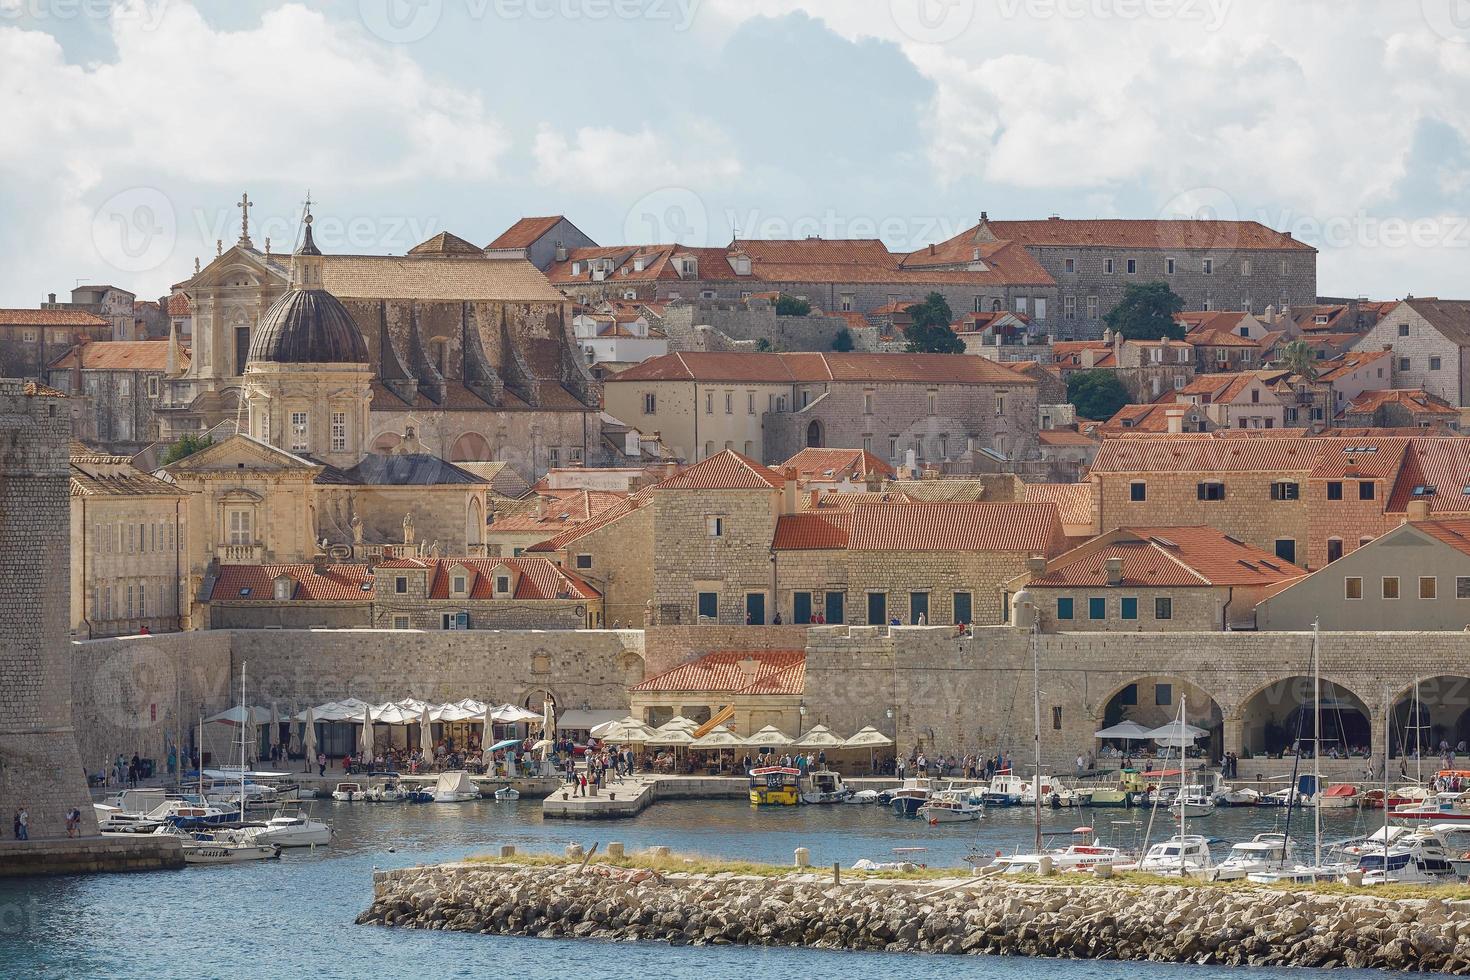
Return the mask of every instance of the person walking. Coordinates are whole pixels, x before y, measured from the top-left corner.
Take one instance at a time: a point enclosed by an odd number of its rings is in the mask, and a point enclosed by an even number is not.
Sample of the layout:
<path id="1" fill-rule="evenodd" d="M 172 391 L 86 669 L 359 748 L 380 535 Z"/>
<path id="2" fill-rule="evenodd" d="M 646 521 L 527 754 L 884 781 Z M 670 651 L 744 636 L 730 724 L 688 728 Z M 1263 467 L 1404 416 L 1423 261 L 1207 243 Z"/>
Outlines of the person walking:
<path id="1" fill-rule="evenodd" d="M 73 806 L 66 814 L 66 822 L 67 834 L 69 838 L 75 838 L 79 836 L 79 825 L 81 817 L 81 812 L 77 807 Z"/>
<path id="2" fill-rule="evenodd" d="M 24 841 L 29 839 L 28 831 L 29 823 L 29 815 L 26 808 L 22 807 L 17 811 L 16 818 L 16 839 Z"/>
<path id="3" fill-rule="evenodd" d="M 324 752 L 319 752 L 317 758 L 317 762 L 319 773 L 319 777 L 324 777 L 327 762 L 327 758 Z"/>

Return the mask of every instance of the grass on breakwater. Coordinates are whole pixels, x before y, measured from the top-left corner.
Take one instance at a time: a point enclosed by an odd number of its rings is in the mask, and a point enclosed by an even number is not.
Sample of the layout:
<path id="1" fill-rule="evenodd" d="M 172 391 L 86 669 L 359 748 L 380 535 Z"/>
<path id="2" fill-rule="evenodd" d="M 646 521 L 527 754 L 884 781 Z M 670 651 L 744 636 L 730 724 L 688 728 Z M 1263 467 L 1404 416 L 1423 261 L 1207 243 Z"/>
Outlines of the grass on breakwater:
<path id="1" fill-rule="evenodd" d="M 803 868 L 672 853 L 667 856 L 637 853 L 614 859 L 599 852 L 587 864 L 638 870 L 650 870 L 665 874 L 671 873 L 709 875 L 725 874 L 758 877 L 779 877 L 797 874 L 831 874 L 831 866 Z M 861 871 L 843 868 L 841 877 L 883 880 L 934 880 L 972 877 L 970 869 L 917 868 L 912 871 Z M 514 856 L 504 858 L 488 855 L 469 857 L 467 862 L 532 867 L 575 867 L 582 864 L 581 860 L 557 854 L 517 852 Z"/>

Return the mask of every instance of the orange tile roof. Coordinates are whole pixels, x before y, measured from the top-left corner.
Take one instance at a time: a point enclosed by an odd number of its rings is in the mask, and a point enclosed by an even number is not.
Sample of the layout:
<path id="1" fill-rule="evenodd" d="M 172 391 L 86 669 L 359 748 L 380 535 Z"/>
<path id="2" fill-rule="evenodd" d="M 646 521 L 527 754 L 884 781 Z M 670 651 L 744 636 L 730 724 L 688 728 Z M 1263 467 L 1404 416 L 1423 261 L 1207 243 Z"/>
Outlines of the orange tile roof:
<path id="1" fill-rule="evenodd" d="M 778 472 L 732 450 L 724 450 L 678 472 L 655 486 L 658 490 L 781 489 L 786 479 Z"/>
<path id="2" fill-rule="evenodd" d="M 192 315 L 192 307 L 187 294 L 180 292 L 171 294 L 167 303 L 167 312 L 170 316 L 179 317 Z"/>
<path id="3" fill-rule="evenodd" d="M 81 310 L 69 309 L 18 309 L 0 308 L 0 326 L 64 326 L 87 327 L 107 327 L 111 325 L 108 321 L 92 313 Z"/>
<path id="4" fill-rule="evenodd" d="M 1163 248 L 1236 251 L 1271 250 L 1316 251 L 1307 244 L 1253 221 L 1128 219 L 1071 219 L 1049 218 L 1033 220 L 986 220 L 984 226 L 995 239 L 1030 247 L 1099 247 L 1157 249 Z M 937 251 L 967 255 L 981 226 L 977 224 L 937 247 Z"/>
<path id="5" fill-rule="evenodd" d="M 1393 513 L 1405 512 L 1409 503 L 1417 499 L 1427 501 L 1431 513 L 1470 513 L 1470 495 L 1463 491 L 1470 486 L 1470 436 L 1427 436 L 1410 439 L 1404 464 L 1396 482 L 1386 510 Z M 1434 490 L 1415 495 L 1414 490 L 1420 487 Z"/>
<path id="6" fill-rule="evenodd" d="M 569 526 L 587 521 L 625 501 L 627 495 L 619 492 L 578 489 L 539 490 L 535 496 L 546 499 L 544 517 L 537 517 L 537 505 L 503 516 L 487 527 L 491 533 L 511 533 L 542 532 L 548 537 L 558 534 Z"/>
<path id="7" fill-rule="evenodd" d="M 318 574 L 311 563 L 252 565 L 221 565 L 210 594 L 210 601 L 276 601 L 274 594 L 274 580 L 283 574 L 294 581 L 290 601 L 337 602 L 368 602 L 374 598 L 374 577 L 364 564 L 332 564 L 327 566 L 323 574 Z"/>
<path id="8" fill-rule="evenodd" d="M 767 650 L 733 651 L 727 650 L 708 653 L 693 661 L 660 673 L 630 688 L 632 692 L 704 693 L 709 692 L 728 694 L 752 693 L 798 695 L 804 694 L 805 650 Z M 749 669 L 742 668 L 743 661 Z"/>
<path id="9" fill-rule="evenodd" d="M 424 256 L 457 254 L 462 255 L 481 255 L 483 250 L 466 240 L 445 230 L 409 249 L 406 254 Z"/>
<path id="10" fill-rule="evenodd" d="M 1362 392 L 1344 411 L 1352 413 L 1371 413 L 1391 403 L 1412 415 L 1441 415 L 1458 416 L 1460 412 L 1444 399 L 1419 389 L 1390 389 Z"/>
<path id="11" fill-rule="evenodd" d="M 914 498 L 902 491 L 829 491 L 812 491 L 810 507 L 821 510 L 850 510 L 859 505 L 871 503 L 905 503 L 912 502 Z"/>
<path id="12" fill-rule="evenodd" d="M 60 369 L 80 366 L 83 370 L 105 370 L 164 371 L 167 365 L 168 340 L 149 340 L 145 341 L 94 341 L 76 346 L 51 362 L 50 367 Z M 189 357 L 181 348 L 179 369 L 189 367 Z"/>
<path id="13" fill-rule="evenodd" d="M 589 520 L 583 521 L 545 540 L 527 548 L 525 552 L 555 552 L 590 534 L 614 523 L 651 502 L 651 497 L 634 495 L 629 497 L 617 505 L 608 508 Z"/>
<path id="14" fill-rule="evenodd" d="M 1378 350 L 1380 351 L 1346 351 L 1337 358 L 1322 363 L 1316 380 L 1320 382 L 1329 382 L 1343 379 L 1358 369 L 1372 365 L 1376 362 L 1391 356 L 1391 351 Z"/>
<path id="15" fill-rule="evenodd" d="M 468 598 L 479 600 L 494 599 L 494 572 L 500 568 L 508 568 L 515 576 L 514 600 L 584 599 L 599 598 L 600 592 L 575 574 L 557 565 L 548 558 L 534 557 L 514 558 L 435 558 L 426 560 L 432 571 L 428 593 L 429 599 L 450 599 L 450 569 L 461 565 L 472 574 Z"/>
<path id="16" fill-rule="evenodd" d="M 563 218 L 559 215 L 552 216 L 530 217 L 522 218 L 515 222 L 488 245 L 487 249 L 527 248 L 553 228 Z"/>
<path id="17" fill-rule="evenodd" d="M 835 481 L 845 478 L 860 482 L 871 474 L 888 479 L 897 478 L 896 470 L 886 462 L 870 453 L 860 449 L 808 448 L 802 450 L 782 464 L 782 468 L 795 468 L 799 480 Z"/>
<path id="18" fill-rule="evenodd" d="M 1038 440 L 1042 445 L 1059 446 L 1085 446 L 1089 447 L 1098 445 L 1098 439 L 1071 428 L 1045 429 L 1037 431 Z"/>
<path id="19" fill-rule="evenodd" d="M 867 353 L 796 353 L 676 352 L 649 359 L 606 380 L 608 384 L 635 381 L 692 380 L 708 382 L 779 383 L 826 382 L 1035 385 L 1036 381 L 985 357 L 959 354 Z"/>
<path id="20" fill-rule="evenodd" d="M 1026 588 L 1102 587 L 1107 585 L 1106 562 L 1112 558 L 1122 559 L 1122 587 L 1158 587 L 1263 586 L 1303 576 L 1301 568 L 1207 526 L 1181 526 L 1177 527 L 1131 527 L 1118 529 L 1055 559 L 1042 576 L 1027 584 Z"/>
<path id="21" fill-rule="evenodd" d="M 1107 437 L 1090 467 L 1092 473 L 1179 472 L 1309 472 L 1321 455 L 1320 440 L 1274 436 L 1257 439 L 1224 438 L 1213 434 L 1192 434 L 1180 436 L 1153 436 L 1133 438 Z"/>
<path id="22" fill-rule="evenodd" d="M 851 512 L 848 550 L 920 552 L 927 551 L 995 551 L 1051 554 L 1058 550 L 1062 541 L 1059 509 L 1055 503 L 994 502 L 925 502 L 857 505 Z"/>
<path id="23" fill-rule="evenodd" d="M 1064 524 L 1091 524 L 1093 516 L 1093 484 L 1088 483 L 1064 483 L 1026 484 L 1023 499 L 1029 503 L 1053 503 L 1058 506 L 1060 518 Z"/>
<path id="24" fill-rule="evenodd" d="M 1439 519 L 1441 520 L 1421 521 L 1412 522 L 1414 527 L 1436 538 L 1463 553 L 1470 555 L 1470 519 Z"/>
<path id="25" fill-rule="evenodd" d="M 783 515 L 778 519 L 771 546 L 775 551 L 802 550 L 842 550 L 848 548 L 851 511 L 836 509 L 816 509 L 797 514 Z"/>

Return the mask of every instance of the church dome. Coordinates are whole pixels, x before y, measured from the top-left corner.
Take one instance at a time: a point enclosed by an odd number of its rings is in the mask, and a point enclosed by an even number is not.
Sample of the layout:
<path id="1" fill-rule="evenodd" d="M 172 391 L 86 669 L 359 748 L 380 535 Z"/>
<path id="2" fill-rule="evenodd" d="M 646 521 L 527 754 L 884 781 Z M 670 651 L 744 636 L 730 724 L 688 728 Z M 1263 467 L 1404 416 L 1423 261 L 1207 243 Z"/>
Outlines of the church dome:
<path id="1" fill-rule="evenodd" d="M 369 363 L 369 353 L 361 332 L 352 316 L 338 299 L 323 289 L 291 289 L 274 302 L 263 316 L 249 348 L 248 360 L 283 363 Z"/>

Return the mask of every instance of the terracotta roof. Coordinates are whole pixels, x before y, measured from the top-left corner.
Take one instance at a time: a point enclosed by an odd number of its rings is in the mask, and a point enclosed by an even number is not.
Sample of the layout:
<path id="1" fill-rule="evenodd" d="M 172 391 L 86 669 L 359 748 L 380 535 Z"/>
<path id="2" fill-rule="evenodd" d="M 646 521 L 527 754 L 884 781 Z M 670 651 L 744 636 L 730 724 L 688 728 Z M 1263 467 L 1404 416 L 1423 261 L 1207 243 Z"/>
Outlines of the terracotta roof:
<path id="1" fill-rule="evenodd" d="M 784 488 L 785 478 L 780 473 L 732 450 L 724 450 L 676 473 L 655 486 L 659 490 L 776 489 Z"/>
<path id="2" fill-rule="evenodd" d="M 526 499 L 529 505 L 496 520 L 488 529 L 490 533 L 541 533 L 548 537 L 559 534 L 570 526 L 587 521 L 625 502 L 628 494 L 612 491 L 577 489 L 542 490 Z M 545 499 L 544 516 L 538 518 L 539 498 Z"/>
<path id="3" fill-rule="evenodd" d="M 1360 368 L 1373 366 L 1375 362 L 1391 357 L 1392 351 L 1378 350 L 1380 351 L 1347 351 L 1335 359 L 1323 362 L 1319 368 L 1316 380 L 1324 383 L 1343 379 L 1351 375 Z"/>
<path id="4" fill-rule="evenodd" d="M 1470 513 L 1470 495 L 1464 492 L 1470 485 L 1470 438 L 1459 436 L 1426 436 L 1405 440 L 1409 445 L 1403 465 L 1386 508 L 1388 512 L 1401 513 L 1406 511 L 1409 503 L 1415 500 L 1427 501 L 1431 513 Z"/>
<path id="5" fill-rule="evenodd" d="M 886 462 L 870 453 L 860 449 L 808 448 L 802 450 L 782 464 L 782 468 L 794 468 L 800 481 L 839 481 L 845 478 L 861 483 L 869 474 L 888 479 L 897 477 L 896 470 Z"/>
<path id="6" fill-rule="evenodd" d="M 988 220 L 965 231 L 936 248 L 942 252 L 961 246 L 966 254 L 982 227 L 995 239 L 1032 247 L 1102 247 L 1156 249 L 1164 248 L 1233 251 L 1273 250 L 1316 251 L 1310 246 L 1254 221 L 1132 219 L 1073 219 L 1050 218 L 1034 220 Z"/>
<path id="7" fill-rule="evenodd" d="M 108 327 L 111 323 L 101 317 L 87 311 L 71 309 L 20 309 L 0 308 L 0 326 L 63 326 L 86 327 Z"/>
<path id="8" fill-rule="evenodd" d="M 527 552 L 554 552 L 559 551 L 583 537 L 610 525 L 648 504 L 652 499 L 647 496 L 630 497 L 618 504 L 602 511 L 593 518 L 581 522 L 553 536 L 526 549 Z"/>
<path id="9" fill-rule="evenodd" d="M 1437 520 L 1413 522 L 1412 526 L 1432 536 L 1465 554 L 1470 555 L 1470 519 Z"/>
<path id="10" fill-rule="evenodd" d="M 329 255 L 324 257 L 323 278 L 324 289 L 339 299 L 397 299 L 412 297 L 421 302 L 446 301 L 479 301 L 564 303 L 566 299 L 537 268 L 524 259 L 457 255 L 426 256 Z"/>
<path id="11" fill-rule="evenodd" d="M 70 470 L 70 497 L 106 496 L 159 496 L 180 497 L 187 496 L 187 492 L 134 466 L 130 457 L 105 453 L 73 440 L 69 448 Z"/>
<path id="12" fill-rule="evenodd" d="M 1039 443 L 1045 446 L 1084 446 L 1089 447 L 1099 445 L 1099 440 L 1072 428 L 1040 429 L 1037 434 Z"/>
<path id="13" fill-rule="evenodd" d="M 167 313 L 174 317 L 183 317 L 192 315 L 192 308 L 188 296 L 181 292 L 170 294 L 167 304 Z"/>
<path id="14" fill-rule="evenodd" d="M 1442 398 L 1428 393 L 1421 389 L 1389 389 L 1362 392 L 1344 411 L 1355 414 L 1372 413 L 1387 405 L 1393 405 L 1412 415 L 1440 415 L 1459 416 L 1459 411 Z"/>
<path id="15" fill-rule="evenodd" d="M 674 352 L 647 360 L 636 366 L 607 379 L 607 383 L 672 380 L 784 383 L 835 381 L 877 383 L 976 384 L 1035 385 L 1036 381 L 985 357 L 957 354 L 867 353 L 807 353 Z"/>
<path id="16" fill-rule="evenodd" d="M 798 695 L 804 693 L 805 650 L 770 650 L 730 651 L 709 652 L 695 660 L 660 673 L 630 688 L 631 692 L 651 692 L 692 693 L 714 692 L 726 694 L 752 693 Z M 751 690 L 759 684 L 759 691 Z"/>
<path id="17" fill-rule="evenodd" d="M 1233 332 L 1248 314 L 1242 311 L 1182 311 L 1174 315 L 1175 322 L 1185 327 L 1187 332 L 1201 331 L 1208 332 L 1220 331 Z"/>
<path id="18" fill-rule="evenodd" d="M 996 551 L 1050 554 L 1057 552 L 1062 540 L 1059 511 L 1055 503 L 924 502 L 858 505 L 851 512 L 848 550 L 917 552 L 930 551 Z"/>
<path id="19" fill-rule="evenodd" d="M 68 397 L 66 393 L 43 383 L 34 381 L 28 381 L 24 383 L 23 392 L 26 396 L 45 397 L 64 398 Z"/>
<path id="20" fill-rule="evenodd" d="M 1083 367 L 1083 352 L 1089 350 L 1094 353 L 1093 368 L 1116 367 L 1116 355 L 1113 347 L 1101 341 L 1064 341 L 1052 343 L 1053 355 L 1058 365 L 1065 367 Z"/>
<path id="21" fill-rule="evenodd" d="M 1255 372 L 1199 374 L 1176 393 L 1182 396 L 1205 396 L 1205 402 L 1219 404 L 1232 402 L 1250 388 L 1253 383 L 1264 383 L 1263 377 Z"/>
<path id="22" fill-rule="evenodd" d="M 451 254 L 480 256 L 483 252 L 480 248 L 466 240 L 446 231 L 438 234 L 408 250 L 408 255 L 447 255 Z"/>
<path id="23" fill-rule="evenodd" d="M 324 574 L 318 574 L 311 563 L 239 565 L 221 565 L 210 594 L 210 601 L 275 601 L 274 580 L 284 574 L 294 581 L 290 600 L 322 602 L 369 602 L 374 594 L 374 577 L 363 564 L 333 564 L 326 566 Z"/>
<path id="24" fill-rule="evenodd" d="M 1029 503 L 1053 503 L 1057 505 L 1062 523 L 1072 525 L 1090 525 L 1093 519 L 1093 486 L 1090 482 L 1082 483 L 1064 483 L 1026 484 L 1023 499 Z"/>
<path id="25" fill-rule="evenodd" d="M 527 248 L 551 230 L 564 217 L 559 215 L 531 217 L 520 218 L 488 245 L 487 249 Z"/>
<path id="26" fill-rule="evenodd" d="M 1175 401 L 1160 401 L 1151 403 L 1123 405 L 1102 427 L 1102 432 L 1107 435 L 1115 435 L 1128 432 L 1164 434 L 1168 432 L 1169 417 L 1171 412 L 1179 412 L 1181 419 L 1189 419 L 1191 415 L 1198 417 L 1198 410 L 1193 406 Z"/>
<path id="27" fill-rule="evenodd" d="M 1302 576 L 1304 571 L 1292 564 L 1204 525 L 1173 527 L 1131 527 L 1115 530 L 1053 560 L 1044 575 L 1027 584 L 1025 588 L 1107 587 L 1106 562 L 1113 557 L 1122 559 L 1122 587 L 1157 587 L 1262 586 Z"/>
<path id="28" fill-rule="evenodd" d="M 1210 434 L 1192 434 L 1183 436 L 1128 438 L 1109 437 L 1105 439 L 1090 468 L 1093 473 L 1191 472 L 1195 473 L 1240 472 L 1309 472 L 1320 456 L 1322 440 L 1281 437 L 1277 436 L 1257 439 L 1229 439 Z"/>
<path id="29" fill-rule="evenodd" d="M 808 505 L 811 509 L 826 510 L 850 510 L 862 504 L 877 503 L 910 503 L 915 499 L 905 492 L 897 491 L 817 491 L 813 490 Z"/>
<path id="30" fill-rule="evenodd" d="M 1184 338 L 1186 342 L 1198 347 L 1202 346 L 1213 347 L 1225 347 L 1258 348 L 1258 342 L 1228 329 L 1214 329 L 1198 328 L 1188 332 Z"/>
<path id="31" fill-rule="evenodd" d="M 840 550 L 848 548 L 851 510 L 807 510 L 798 514 L 782 515 L 778 520 L 771 546 L 775 551 L 802 550 Z"/>
<path id="32" fill-rule="evenodd" d="M 459 565 L 471 572 L 468 599 L 482 600 L 495 599 L 494 580 L 497 569 L 504 568 L 511 572 L 514 582 L 513 598 L 519 600 L 578 599 L 598 598 L 601 594 L 577 575 L 557 565 L 548 558 L 534 557 L 514 558 L 444 558 L 426 559 L 432 571 L 428 592 L 429 599 L 450 599 L 450 571 Z"/>
<path id="33" fill-rule="evenodd" d="M 59 369 L 71 368 L 79 366 L 84 370 L 125 370 L 151 372 L 163 372 L 166 368 L 169 342 L 165 340 L 142 341 L 94 341 L 76 346 L 52 361 L 49 367 Z M 180 370 L 189 366 L 189 359 L 181 348 L 179 363 Z"/>

